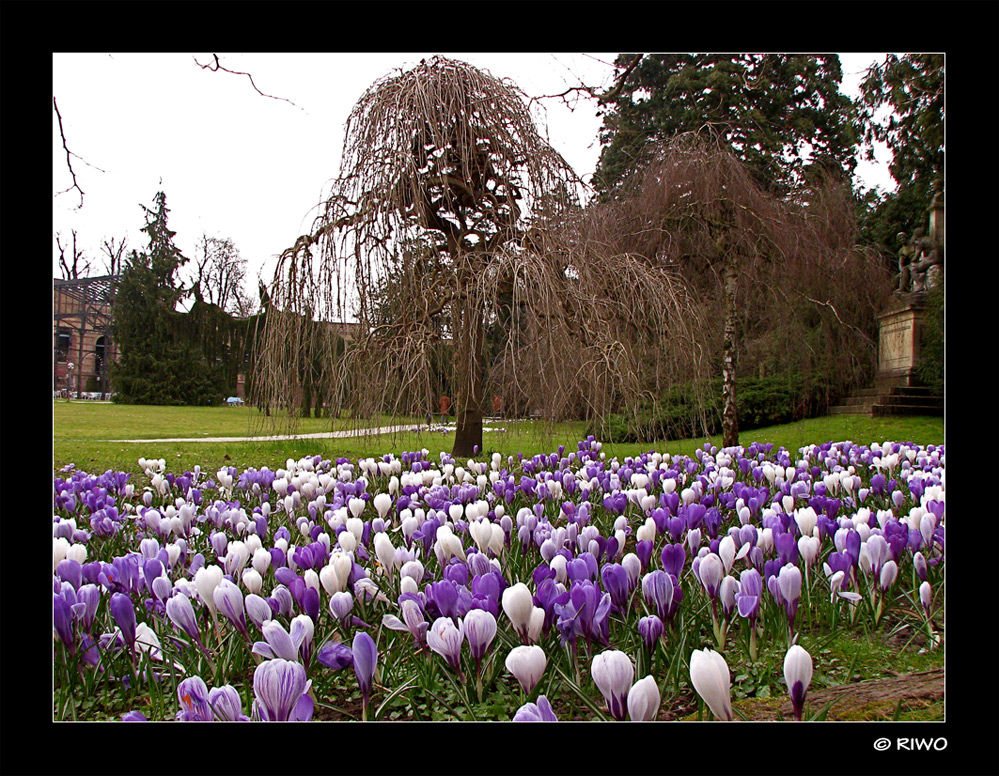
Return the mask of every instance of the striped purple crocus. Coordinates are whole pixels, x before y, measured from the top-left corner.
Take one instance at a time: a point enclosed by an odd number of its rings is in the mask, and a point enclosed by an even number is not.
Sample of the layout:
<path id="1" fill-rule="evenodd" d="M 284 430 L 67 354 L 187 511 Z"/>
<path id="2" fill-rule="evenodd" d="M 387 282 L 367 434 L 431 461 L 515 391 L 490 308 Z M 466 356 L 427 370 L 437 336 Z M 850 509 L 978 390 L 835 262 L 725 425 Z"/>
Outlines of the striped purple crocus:
<path id="1" fill-rule="evenodd" d="M 296 661 L 275 658 L 263 662 L 254 670 L 253 685 L 255 699 L 253 704 L 254 716 L 264 721 L 307 721 L 311 719 L 313 710 L 313 702 L 308 693 L 312 683 L 306 677 L 305 668 Z"/>

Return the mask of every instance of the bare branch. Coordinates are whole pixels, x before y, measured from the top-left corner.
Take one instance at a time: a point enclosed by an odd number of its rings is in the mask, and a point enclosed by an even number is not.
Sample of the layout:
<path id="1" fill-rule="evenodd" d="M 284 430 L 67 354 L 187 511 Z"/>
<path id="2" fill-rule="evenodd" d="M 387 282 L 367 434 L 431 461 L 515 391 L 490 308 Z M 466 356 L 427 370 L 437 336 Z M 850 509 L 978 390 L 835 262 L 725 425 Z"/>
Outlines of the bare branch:
<path id="1" fill-rule="evenodd" d="M 615 98 L 622 90 L 631 74 L 639 64 L 644 54 L 636 54 L 629 63 L 616 78 L 613 87 L 600 93 L 598 87 L 581 83 L 577 86 L 570 87 L 559 93 L 537 96 L 530 99 L 529 104 L 531 105 L 542 100 L 551 99 L 561 99 L 565 105 L 571 109 L 573 108 L 572 102 L 568 99 L 569 95 L 575 95 L 582 94 L 595 99 L 599 104 L 603 104 Z"/>
<path id="2" fill-rule="evenodd" d="M 214 64 L 200 64 L 197 59 L 192 57 L 197 65 L 202 69 L 210 70 L 214 72 L 222 71 L 228 73 L 236 75 L 243 75 L 248 78 L 254 90 L 260 95 L 268 98 L 287 102 L 297 108 L 304 111 L 304 109 L 297 105 L 292 101 L 286 98 L 270 95 L 263 92 L 257 87 L 251 74 L 245 72 L 229 70 L 221 65 L 217 54 L 213 54 Z"/>
<path id="3" fill-rule="evenodd" d="M 60 194 L 66 193 L 74 188 L 79 192 L 80 202 L 78 209 L 83 207 L 84 193 L 77 180 L 76 174 L 72 166 L 71 159 L 74 156 L 95 169 L 106 172 L 100 168 L 90 164 L 84 159 L 69 150 L 63 126 L 62 117 L 55 98 L 53 95 L 53 104 L 59 123 L 59 128 L 63 146 L 66 153 L 67 165 L 73 181 L 73 185 L 62 191 L 56 193 L 56 197 Z"/>

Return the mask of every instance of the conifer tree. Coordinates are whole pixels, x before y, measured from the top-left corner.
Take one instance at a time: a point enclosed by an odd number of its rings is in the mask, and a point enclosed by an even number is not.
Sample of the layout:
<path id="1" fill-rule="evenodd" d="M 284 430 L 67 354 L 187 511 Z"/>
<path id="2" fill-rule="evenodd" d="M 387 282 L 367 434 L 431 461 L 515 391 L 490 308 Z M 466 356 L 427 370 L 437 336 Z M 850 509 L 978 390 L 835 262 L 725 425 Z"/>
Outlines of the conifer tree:
<path id="1" fill-rule="evenodd" d="M 116 402 L 129 404 L 178 405 L 188 404 L 203 405 L 221 402 L 225 388 L 218 365 L 208 364 L 189 331 L 189 321 L 176 308 L 185 295 L 176 273 L 187 260 L 173 242 L 175 234 L 169 227 L 165 193 L 157 192 L 153 209 L 143 206 L 147 224 L 142 231 L 149 237 L 146 251 L 132 251 L 126 262 L 115 298 L 113 333 L 119 347 L 120 359 L 112 368 L 111 377 Z"/>

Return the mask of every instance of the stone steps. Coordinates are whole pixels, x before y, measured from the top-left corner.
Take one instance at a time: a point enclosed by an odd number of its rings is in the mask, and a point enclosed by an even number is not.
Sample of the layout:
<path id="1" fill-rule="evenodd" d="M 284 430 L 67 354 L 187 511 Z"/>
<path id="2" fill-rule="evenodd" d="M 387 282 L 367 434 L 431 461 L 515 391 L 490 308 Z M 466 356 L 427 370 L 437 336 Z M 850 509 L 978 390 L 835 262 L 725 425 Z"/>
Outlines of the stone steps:
<path id="1" fill-rule="evenodd" d="M 875 388 L 860 389 L 844 399 L 840 404 L 829 408 L 829 415 L 849 414 L 863 415 L 871 417 L 926 415 L 943 416 L 943 397 L 934 395 L 928 388 L 913 386 L 894 386 L 886 393 L 881 393 Z"/>

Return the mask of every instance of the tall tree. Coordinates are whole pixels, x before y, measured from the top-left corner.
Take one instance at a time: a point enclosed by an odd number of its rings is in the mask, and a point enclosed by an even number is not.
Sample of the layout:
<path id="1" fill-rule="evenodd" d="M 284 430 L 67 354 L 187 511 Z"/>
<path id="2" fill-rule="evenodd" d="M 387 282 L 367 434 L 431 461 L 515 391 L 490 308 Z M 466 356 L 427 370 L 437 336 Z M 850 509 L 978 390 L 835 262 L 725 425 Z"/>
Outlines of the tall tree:
<path id="1" fill-rule="evenodd" d="M 894 192 L 872 195 L 863 212 L 862 230 L 867 242 L 881 248 L 892 265 L 899 247 L 895 236 L 902 232 L 910 236 L 916 228 L 926 228 L 926 211 L 932 199 L 934 181 L 942 180 L 944 171 L 945 79 L 944 57 L 940 54 L 887 54 L 884 60 L 870 66 L 861 84 L 860 112 L 867 157 L 873 158 L 875 141 L 885 143 L 893 155 L 888 169 L 899 188 Z"/>
<path id="2" fill-rule="evenodd" d="M 597 187 L 607 192 L 631 170 L 639 169 L 654 157 L 660 143 L 685 132 L 712 133 L 746 164 L 756 184 L 780 197 L 807 183 L 810 166 L 839 171 L 847 178 L 855 166 L 856 126 L 851 117 L 851 100 L 839 91 L 842 73 L 838 55 L 750 54 L 673 54 L 639 54 L 621 54 L 615 63 L 622 77 L 613 91 L 601 100 L 606 107 L 600 138 L 604 146 L 595 178 Z"/>
<path id="3" fill-rule="evenodd" d="M 662 271 L 674 274 L 697 301 L 698 346 L 723 378 L 723 446 L 738 445 L 737 376 L 750 356 L 759 368 L 810 375 L 816 383 L 841 391 L 859 378 L 869 376 L 874 360 L 874 313 L 890 292 L 886 273 L 863 252 L 856 250 L 850 193 L 834 181 L 817 182 L 790 201 L 763 189 L 740 160 L 721 142 L 707 140 L 697 133 L 685 133 L 664 142 L 648 164 L 625 179 L 612 200 L 604 204 L 612 224 L 604 239 L 615 243 L 612 250 L 654 256 Z"/>
<path id="4" fill-rule="evenodd" d="M 112 367 L 111 378 L 116 401 L 129 404 L 213 404 L 222 400 L 225 389 L 216 365 L 207 362 L 187 328 L 187 318 L 175 309 L 186 293 L 179 285 L 178 271 L 188 261 L 173 242 L 175 234 L 169 227 L 165 193 L 159 191 L 154 200 L 154 208 L 143 207 L 146 223 L 142 230 L 148 236 L 148 248 L 141 252 L 133 250 L 126 261 L 115 299 L 113 337 L 118 344 L 120 361 Z"/>
<path id="5" fill-rule="evenodd" d="M 64 280 L 73 280 L 88 276 L 92 264 L 83 251 L 77 248 L 77 231 L 72 229 L 72 245 L 63 247 L 61 233 L 57 233 L 55 238 L 59 252 L 59 267 Z M 65 255 L 69 249 L 69 256 Z"/>
<path id="6" fill-rule="evenodd" d="M 242 317 L 252 314 L 252 303 L 245 289 L 246 269 L 247 262 L 240 254 L 232 239 L 203 235 L 193 263 L 195 273 L 192 282 L 192 292 L 197 299 L 217 306 L 227 313 Z"/>
<path id="7" fill-rule="evenodd" d="M 512 84 L 464 63 L 437 57 L 375 82 L 361 97 L 348 119 L 342 170 L 315 228 L 281 256 L 270 294 L 258 401 L 267 407 L 288 400 L 299 390 L 300 336 L 314 337 L 306 353 L 326 352 L 332 374 L 326 406 L 362 414 L 426 412 L 438 398 L 429 392 L 442 383 L 450 386 L 457 423 L 453 454 L 466 456 L 482 445 L 482 420 L 490 388 L 528 397 L 531 409 L 552 417 L 582 405 L 594 412 L 604 412 L 603 397 L 634 388 L 647 365 L 663 354 L 660 344 L 671 326 L 679 334 L 686 325 L 675 311 L 661 277 L 639 257 L 611 257 L 601 245 L 566 227 L 579 220 L 577 178 L 563 159 L 542 139 L 527 109 L 527 98 Z M 335 324 L 353 320 L 342 357 L 334 355 Z M 499 324 L 507 330 L 493 335 L 503 343 L 486 363 L 487 330 Z M 394 280 L 389 293 L 378 293 L 389 277 Z M 440 358 L 446 344 L 452 358 Z"/>

